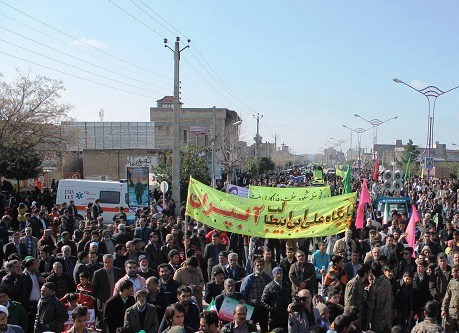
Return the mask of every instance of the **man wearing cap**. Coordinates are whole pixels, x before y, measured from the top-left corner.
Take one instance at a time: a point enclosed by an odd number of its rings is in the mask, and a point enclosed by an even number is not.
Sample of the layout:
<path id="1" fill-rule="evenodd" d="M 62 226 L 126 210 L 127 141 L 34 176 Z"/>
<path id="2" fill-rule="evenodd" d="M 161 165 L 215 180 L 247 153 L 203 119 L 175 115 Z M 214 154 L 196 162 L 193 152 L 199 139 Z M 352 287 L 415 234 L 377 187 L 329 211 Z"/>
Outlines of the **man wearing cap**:
<path id="1" fill-rule="evenodd" d="M 137 271 L 139 275 L 147 279 L 152 276 L 158 276 L 157 272 L 149 267 L 149 263 L 148 259 L 146 255 L 140 255 L 138 260 L 139 266 Z"/>
<path id="2" fill-rule="evenodd" d="M 9 311 L 5 306 L 1 305 L 0 306 L 0 332 L 5 333 L 24 333 L 24 330 L 19 326 L 11 324 L 8 324 Z"/>
<path id="3" fill-rule="evenodd" d="M 142 330 L 146 332 L 157 332 L 159 325 L 157 313 L 154 305 L 148 304 L 147 301 L 148 294 L 146 290 L 138 290 L 135 294 L 136 303 L 132 306 L 127 309 L 124 316 L 124 326 L 130 328 L 134 332 L 138 332 Z"/>
<path id="4" fill-rule="evenodd" d="M 35 333 L 41 333 L 49 331 L 54 332 L 61 332 L 63 325 L 68 319 L 68 314 L 63 303 L 55 296 L 55 285 L 50 282 L 46 282 L 41 288 L 41 297 L 39 303 L 38 302 L 37 315 L 35 321 Z"/>
<path id="5" fill-rule="evenodd" d="M 26 311 L 24 307 L 21 303 L 14 301 L 10 300 L 6 289 L 0 286 L 0 305 L 6 307 L 9 313 L 8 315 L 8 322 L 13 325 L 19 325 L 26 333 L 28 326 L 28 319 Z"/>
<path id="6" fill-rule="evenodd" d="M 229 252 L 227 251 L 221 251 L 218 255 L 218 264 L 212 267 L 211 274 L 213 278 L 215 271 L 223 271 L 224 275 L 224 279 L 225 278 L 229 277 L 227 275 L 226 277 L 225 270 L 228 266 L 228 258 Z"/>
<path id="7" fill-rule="evenodd" d="M 275 267 L 272 271 L 273 280 L 265 286 L 262 296 L 261 301 L 263 305 L 269 312 L 269 329 L 272 330 L 281 327 L 287 330 L 288 316 L 287 308 L 291 301 L 291 289 L 290 284 L 283 280 L 283 269 L 279 267 Z"/>
<path id="8" fill-rule="evenodd" d="M 224 289 L 224 279 L 225 281 L 224 273 L 222 269 L 219 268 L 213 271 L 213 280 L 207 283 L 205 287 L 205 298 L 206 303 L 210 304 L 212 300 L 213 299 L 220 295 Z"/>
<path id="9" fill-rule="evenodd" d="M 161 246 L 159 242 L 159 232 L 155 230 L 155 231 L 151 232 L 149 241 L 145 248 L 145 253 L 147 257 L 149 262 L 149 266 L 153 269 L 157 270 L 158 265 L 162 263 L 161 258 L 162 260 L 161 251 Z"/>

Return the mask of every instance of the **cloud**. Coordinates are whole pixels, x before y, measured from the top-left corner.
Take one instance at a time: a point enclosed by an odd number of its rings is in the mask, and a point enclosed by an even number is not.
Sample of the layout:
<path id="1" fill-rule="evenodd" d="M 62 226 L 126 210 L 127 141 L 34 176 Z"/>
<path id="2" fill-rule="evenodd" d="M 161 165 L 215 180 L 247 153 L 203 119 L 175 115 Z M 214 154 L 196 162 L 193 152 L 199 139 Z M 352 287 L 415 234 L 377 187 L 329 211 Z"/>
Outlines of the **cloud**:
<path id="1" fill-rule="evenodd" d="M 419 80 L 415 80 L 411 81 L 410 85 L 414 87 L 414 88 L 421 89 L 425 88 L 427 85 L 426 83 Z"/>
<path id="2" fill-rule="evenodd" d="M 94 39 L 80 38 L 81 39 L 71 41 L 71 44 L 76 45 L 92 46 L 98 48 L 102 48 L 106 47 L 106 44 L 102 42 L 98 41 Z"/>

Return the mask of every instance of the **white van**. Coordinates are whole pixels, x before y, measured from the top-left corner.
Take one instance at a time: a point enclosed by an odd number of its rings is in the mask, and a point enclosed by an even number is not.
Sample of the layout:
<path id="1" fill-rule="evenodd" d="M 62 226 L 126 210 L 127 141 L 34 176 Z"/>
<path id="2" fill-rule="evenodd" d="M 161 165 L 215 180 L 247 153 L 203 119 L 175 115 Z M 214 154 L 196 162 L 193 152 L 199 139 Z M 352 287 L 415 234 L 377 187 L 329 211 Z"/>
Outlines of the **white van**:
<path id="1" fill-rule="evenodd" d="M 61 204 L 65 202 L 68 204 L 72 199 L 79 212 L 78 217 L 83 219 L 87 206 L 89 202 L 95 203 L 95 199 L 100 199 L 100 205 L 103 211 L 103 215 L 105 223 L 112 223 L 112 219 L 115 214 L 119 212 L 120 205 L 125 208 L 124 212 L 126 213 L 128 220 L 128 224 L 132 223 L 134 219 L 134 212 L 137 207 L 129 208 L 128 201 L 128 185 L 126 182 L 114 181 L 103 181 L 79 179 L 61 179 L 58 184 L 56 203 Z"/>

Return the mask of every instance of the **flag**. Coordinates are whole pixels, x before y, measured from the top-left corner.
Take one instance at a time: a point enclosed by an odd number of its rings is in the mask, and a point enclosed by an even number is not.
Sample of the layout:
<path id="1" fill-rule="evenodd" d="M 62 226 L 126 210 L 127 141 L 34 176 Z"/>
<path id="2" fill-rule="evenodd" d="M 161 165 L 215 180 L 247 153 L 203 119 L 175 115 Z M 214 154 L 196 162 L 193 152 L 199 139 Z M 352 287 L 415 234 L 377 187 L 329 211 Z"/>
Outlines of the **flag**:
<path id="1" fill-rule="evenodd" d="M 379 165 L 378 156 L 376 156 L 376 159 L 374 163 L 373 170 L 373 178 L 372 176 L 373 181 L 377 181 L 378 179 L 378 173 Z"/>
<path id="2" fill-rule="evenodd" d="M 344 183 L 343 181 L 344 189 L 344 193 L 350 193 L 352 189 L 351 186 L 351 172 L 349 164 L 347 167 L 347 170 L 345 174 Z"/>
<path id="3" fill-rule="evenodd" d="M 364 225 L 365 205 L 366 204 L 371 202 L 371 201 L 366 179 L 363 179 L 359 200 L 359 204 L 357 209 L 357 213 L 355 225 L 357 229 L 363 229 Z"/>
<path id="4" fill-rule="evenodd" d="M 412 205 L 412 213 L 406 230 L 407 234 L 406 239 L 409 247 L 413 248 L 414 250 L 415 246 L 415 233 L 416 225 L 420 220 L 417 209 L 416 209 L 415 205 Z M 413 258 L 415 258 L 415 254 L 413 250 Z"/>
<path id="5" fill-rule="evenodd" d="M 213 298 L 212 300 L 208 305 L 207 309 L 205 310 L 209 311 L 213 311 L 217 312 L 217 311 L 214 300 Z"/>
<path id="6" fill-rule="evenodd" d="M 410 167 L 412 154 L 410 153 L 408 162 L 407 163 L 405 173 L 403 179 L 406 180 L 408 179 L 409 175 L 409 169 Z"/>

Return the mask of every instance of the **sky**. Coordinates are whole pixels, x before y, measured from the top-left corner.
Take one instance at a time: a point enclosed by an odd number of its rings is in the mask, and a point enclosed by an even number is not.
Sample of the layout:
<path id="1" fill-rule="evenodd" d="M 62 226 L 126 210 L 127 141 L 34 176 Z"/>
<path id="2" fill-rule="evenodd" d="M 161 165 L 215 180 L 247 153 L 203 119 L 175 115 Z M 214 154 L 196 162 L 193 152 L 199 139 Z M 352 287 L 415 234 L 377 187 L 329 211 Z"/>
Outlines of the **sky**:
<path id="1" fill-rule="evenodd" d="M 181 38 L 181 49 L 191 39 L 190 47 L 182 50 L 180 65 L 181 97 L 184 107 L 221 107 L 236 111 L 243 118 L 241 137 L 251 145 L 256 132 L 256 115 L 261 115 L 259 131 L 264 141 L 273 142 L 276 134 L 278 147 L 285 143 L 296 154 L 316 154 L 337 141 L 346 141 L 336 149 L 347 150 L 351 144 L 351 131 L 343 127 L 370 129 L 362 135 L 361 146 L 369 152 L 373 143 L 371 125 L 353 115 L 358 114 L 367 119 L 390 120 L 378 127 L 377 143 L 393 144 L 399 138 L 404 144 L 410 139 L 422 148 L 426 145 L 428 109 L 427 98 L 403 84 L 395 83 L 392 79 L 397 78 L 418 89 L 431 85 L 446 91 L 459 85 L 459 45 L 457 41 L 459 1 L 446 0 L 435 5 L 430 1 L 352 1 L 212 1 L 86 0 L 72 1 L 50 0 L 0 0 L 0 72 L 4 81 L 13 83 L 20 73 L 28 73 L 32 76 L 41 75 L 63 81 L 66 91 L 62 93 L 61 101 L 75 106 L 69 115 L 80 121 L 99 121 L 99 110 L 104 109 L 104 121 L 149 121 L 149 108 L 164 96 L 173 94 L 173 52 L 163 46 L 165 37 L 173 49 L 176 36 Z M 447 145 L 449 149 L 459 148 L 459 139 L 457 135 L 459 95 L 458 89 L 438 97 L 435 111 L 434 140 Z M 355 132 L 352 136 L 352 147 L 358 145 Z"/>

